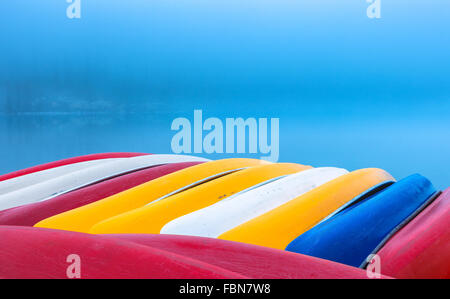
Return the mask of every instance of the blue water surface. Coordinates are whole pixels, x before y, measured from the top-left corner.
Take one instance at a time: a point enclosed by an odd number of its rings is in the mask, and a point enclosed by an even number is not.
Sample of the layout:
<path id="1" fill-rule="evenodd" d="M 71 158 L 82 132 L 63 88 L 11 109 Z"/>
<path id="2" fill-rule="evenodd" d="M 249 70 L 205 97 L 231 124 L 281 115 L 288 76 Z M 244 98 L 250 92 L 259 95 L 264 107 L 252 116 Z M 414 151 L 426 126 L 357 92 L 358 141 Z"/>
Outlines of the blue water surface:
<path id="1" fill-rule="evenodd" d="M 417 171 L 427 177 L 439 188 L 448 187 L 450 180 L 450 54 L 450 2 L 445 0 L 410 1 L 406 0 L 382 1 L 382 19 L 369 19 L 366 14 L 368 3 L 364 0 L 341 1 L 323 0 L 190 0 L 186 1 L 164 0 L 81 0 L 82 19 L 68 19 L 66 13 L 67 3 L 63 0 L 13 0 L 0 3 L 0 174 L 37 164 L 82 154 L 110 151 L 127 151 L 171 153 L 170 142 L 174 132 L 169 129 L 175 117 L 193 118 L 193 109 L 202 109 L 205 117 L 280 117 L 280 160 L 322 166 L 340 166 L 351 170 L 366 167 L 382 167 L 399 179 Z M 236 155 L 202 154 L 212 159 Z"/>

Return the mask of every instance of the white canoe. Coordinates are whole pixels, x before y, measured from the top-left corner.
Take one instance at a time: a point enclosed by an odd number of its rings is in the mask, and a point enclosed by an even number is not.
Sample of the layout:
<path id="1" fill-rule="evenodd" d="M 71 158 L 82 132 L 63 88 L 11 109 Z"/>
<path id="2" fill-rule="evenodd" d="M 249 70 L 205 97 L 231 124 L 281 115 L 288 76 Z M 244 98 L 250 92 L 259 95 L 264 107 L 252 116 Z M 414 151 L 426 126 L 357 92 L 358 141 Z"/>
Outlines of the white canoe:
<path id="1" fill-rule="evenodd" d="M 109 158 L 107 159 L 85 161 L 56 167 L 20 176 L 5 180 L 0 182 L 0 195 L 15 191 L 26 187 L 62 176 L 73 172 L 107 163 L 119 159 L 125 159 L 123 158 Z"/>
<path id="2" fill-rule="evenodd" d="M 164 164 L 184 162 L 209 161 L 208 159 L 183 155 L 148 155 L 114 160 L 97 166 L 84 169 L 64 175 L 8 193 L 0 195 L 0 210 L 6 209 L 30 203 L 46 200 L 59 195 L 91 184 L 106 179 L 132 171 L 140 169 Z"/>
<path id="3" fill-rule="evenodd" d="M 215 238 L 229 230 L 282 205 L 295 198 L 315 188 L 344 174 L 349 173 L 345 169 L 329 167 L 324 167 L 305 170 L 279 179 L 268 183 L 243 193 L 238 194 L 220 201 L 215 204 L 178 218 L 166 224 L 161 231 L 162 234 L 172 234 L 211 237 Z"/>

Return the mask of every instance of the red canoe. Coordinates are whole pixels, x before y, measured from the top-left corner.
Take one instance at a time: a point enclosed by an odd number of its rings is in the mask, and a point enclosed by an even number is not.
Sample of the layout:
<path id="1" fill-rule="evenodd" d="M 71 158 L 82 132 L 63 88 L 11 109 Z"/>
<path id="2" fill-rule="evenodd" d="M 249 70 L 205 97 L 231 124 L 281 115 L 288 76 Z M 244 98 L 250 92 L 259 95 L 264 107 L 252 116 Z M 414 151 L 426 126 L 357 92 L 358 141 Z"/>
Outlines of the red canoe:
<path id="1" fill-rule="evenodd" d="M 148 168 L 120 176 L 67 193 L 48 200 L 0 211 L 0 225 L 9 225 L 32 226 L 44 219 L 99 200 L 152 180 L 162 176 L 201 163 L 199 162 L 186 162 L 182 163 L 175 163 Z"/>
<path id="2" fill-rule="evenodd" d="M 133 242 L 174 253 L 194 259 L 255 279 L 309 279 L 313 278 L 326 279 L 332 278 L 361 279 L 368 279 L 366 271 L 353 267 L 317 258 L 281 250 L 254 245 L 216 239 L 200 237 L 169 235 L 125 234 L 123 235 L 103 235 L 105 236 Z"/>
<path id="3" fill-rule="evenodd" d="M 377 254 L 381 257 L 381 273 L 397 278 L 450 278 L 450 187 L 410 222 L 392 237 L 381 249 Z"/>
<path id="4" fill-rule="evenodd" d="M 115 238 L 64 231 L 26 227 L 6 226 L 0 226 L 0 277 L 7 278 L 79 278 L 183 278 L 201 279 L 218 278 L 237 279 L 246 277 L 218 267 L 162 250 Z"/>
<path id="5" fill-rule="evenodd" d="M 0 175 L 0 181 L 2 181 L 13 178 L 32 173 L 52 168 L 80 162 L 90 161 L 95 160 L 111 158 L 123 158 L 147 155 L 142 153 L 124 153 L 118 152 L 120 153 L 107 153 L 93 154 L 75 157 L 61 160 L 39 165 L 24 169 L 9 173 L 8 174 Z"/>

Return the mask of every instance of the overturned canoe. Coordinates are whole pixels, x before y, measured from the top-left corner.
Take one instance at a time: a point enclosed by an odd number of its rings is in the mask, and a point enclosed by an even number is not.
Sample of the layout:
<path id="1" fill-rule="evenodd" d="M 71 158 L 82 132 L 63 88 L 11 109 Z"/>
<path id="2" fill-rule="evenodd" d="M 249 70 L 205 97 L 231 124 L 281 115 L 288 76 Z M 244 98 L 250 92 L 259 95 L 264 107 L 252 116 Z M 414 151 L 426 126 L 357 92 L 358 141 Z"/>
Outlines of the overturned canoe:
<path id="1" fill-rule="evenodd" d="M 219 267 L 190 258 L 159 249 L 119 239 L 72 232 L 27 227 L 7 226 L 0 226 L 0 277 L 7 278 L 81 278 L 91 279 L 108 278 L 183 278 L 198 279 L 221 278 L 234 279 L 247 277 Z"/>
<path id="2" fill-rule="evenodd" d="M 450 279 L 450 187 L 421 212 L 404 227 L 390 238 L 382 248 L 376 253 L 380 257 L 381 267 L 381 272 L 396 278 L 413 278 L 428 279 L 432 278 L 443 279 Z"/>
<path id="3" fill-rule="evenodd" d="M 256 166 L 219 178 L 178 194 L 151 203 L 145 206 L 106 220 L 95 225 L 89 232 L 92 233 L 160 233 L 161 229 L 169 222 L 179 217 L 208 206 L 253 186 L 278 177 L 298 172 L 310 168 L 309 166 L 305 166 L 293 163 L 277 163 L 265 165 Z"/>
<path id="4" fill-rule="evenodd" d="M 183 163 L 175 163 L 157 166 L 133 172 L 104 181 L 67 193 L 61 195 L 45 201 L 38 202 L 0 211 L 0 225 L 11 225 L 32 226 L 40 221 L 52 216 L 83 206 L 110 196 L 129 189 L 157 178 L 182 169 L 196 165 L 204 162 L 187 162 Z"/>
<path id="5" fill-rule="evenodd" d="M 301 235 L 288 245 L 286 250 L 322 258 L 358 267 L 366 263 L 366 259 L 389 234 L 423 206 L 436 191 L 430 182 L 425 178 L 417 174 L 412 175 L 361 201 L 353 204 Z"/>
<path id="6" fill-rule="evenodd" d="M 46 219 L 36 224 L 35 226 L 82 232 L 87 232 L 96 224 L 104 220 L 109 218 L 143 206 L 153 201 L 164 198 L 173 194 L 179 193 L 216 178 L 256 165 L 265 165 L 271 163 L 254 159 L 248 159 L 236 158 L 208 162 L 181 170 L 161 178 L 159 178 L 101 200 L 73 210 Z"/>
<path id="7" fill-rule="evenodd" d="M 117 158 L 125 158 L 139 156 L 144 155 L 148 155 L 143 153 L 123 153 L 117 152 L 119 153 L 108 153 L 92 154 L 75 157 L 70 158 L 56 161 L 31 167 L 6 174 L 0 176 L 0 181 L 2 181 L 17 177 L 24 175 L 57 167 L 77 163 L 82 162 L 102 159 Z"/>
<path id="8" fill-rule="evenodd" d="M 334 211 L 361 193 L 383 182 L 390 181 L 394 181 L 393 177 L 383 170 L 374 168 L 368 168 L 355 171 L 341 176 L 310 191 L 262 215 L 244 223 L 234 228 L 219 236 L 220 239 L 236 241 L 281 249 L 285 249 L 287 245 L 300 235 L 311 228 Z"/>
<path id="9" fill-rule="evenodd" d="M 59 195 L 94 183 L 103 180 L 123 174 L 132 171 L 164 164 L 183 162 L 208 161 L 205 159 L 191 156 L 175 155 L 146 155 L 143 156 L 113 160 L 97 166 L 84 169 L 64 175 L 8 193 L 0 196 L 0 210 L 6 209 L 51 198 Z"/>
<path id="10" fill-rule="evenodd" d="M 78 171 L 83 170 L 112 162 L 121 160 L 123 158 L 109 158 L 107 159 L 103 159 L 74 163 L 62 166 L 60 166 L 20 176 L 6 180 L 0 182 L 0 196 L 20 190 L 25 189 L 31 186 L 46 182 L 59 177 L 70 174 L 75 173 Z"/>
<path id="11" fill-rule="evenodd" d="M 120 234 L 118 235 L 106 235 L 104 236 L 116 238 L 167 251 L 197 260 L 255 279 L 309 279 L 313 278 L 322 279 L 334 279 L 338 278 L 353 279 L 368 279 L 366 271 L 337 263 L 303 255 L 265 247 L 229 241 L 210 238 L 186 236 L 164 235 L 136 234 L 137 235 Z"/>
<path id="12" fill-rule="evenodd" d="M 175 219 L 164 226 L 160 233 L 167 234 L 186 235 L 210 237 L 217 237 L 229 230 L 237 226 L 274 209 L 283 204 L 327 182 L 349 172 L 339 168 L 326 167 L 309 169 L 293 174 L 287 176 L 257 187 L 249 191 L 226 198 L 212 205 Z"/>

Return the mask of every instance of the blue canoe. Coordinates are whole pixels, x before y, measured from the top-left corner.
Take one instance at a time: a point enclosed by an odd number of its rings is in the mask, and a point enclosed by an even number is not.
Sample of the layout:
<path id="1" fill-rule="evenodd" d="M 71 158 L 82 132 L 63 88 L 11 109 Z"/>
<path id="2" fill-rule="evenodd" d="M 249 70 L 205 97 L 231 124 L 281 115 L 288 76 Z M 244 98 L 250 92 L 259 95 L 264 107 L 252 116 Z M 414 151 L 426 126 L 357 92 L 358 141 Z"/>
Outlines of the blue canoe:
<path id="1" fill-rule="evenodd" d="M 298 237 L 287 246 L 286 250 L 330 260 L 357 267 L 365 265 L 365 260 L 391 233 L 395 231 L 426 205 L 436 192 L 430 181 L 418 174 L 414 174 L 378 192 L 353 203 Z"/>

